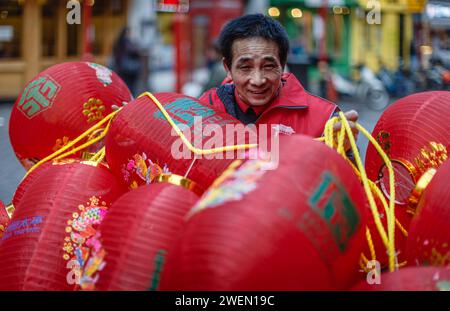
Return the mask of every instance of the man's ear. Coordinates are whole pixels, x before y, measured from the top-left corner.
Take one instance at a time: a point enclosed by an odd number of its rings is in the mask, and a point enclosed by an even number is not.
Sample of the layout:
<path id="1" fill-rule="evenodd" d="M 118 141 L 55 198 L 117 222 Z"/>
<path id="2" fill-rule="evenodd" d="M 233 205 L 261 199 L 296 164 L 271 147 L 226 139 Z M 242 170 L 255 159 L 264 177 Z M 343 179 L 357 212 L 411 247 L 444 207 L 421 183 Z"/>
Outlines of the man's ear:
<path id="1" fill-rule="evenodd" d="M 227 64 L 227 63 L 224 57 L 222 59 L 223 66 L 226 71 L 227 75 L 227 78 L 232 79 L 231 75 L 231 71 Z"/>

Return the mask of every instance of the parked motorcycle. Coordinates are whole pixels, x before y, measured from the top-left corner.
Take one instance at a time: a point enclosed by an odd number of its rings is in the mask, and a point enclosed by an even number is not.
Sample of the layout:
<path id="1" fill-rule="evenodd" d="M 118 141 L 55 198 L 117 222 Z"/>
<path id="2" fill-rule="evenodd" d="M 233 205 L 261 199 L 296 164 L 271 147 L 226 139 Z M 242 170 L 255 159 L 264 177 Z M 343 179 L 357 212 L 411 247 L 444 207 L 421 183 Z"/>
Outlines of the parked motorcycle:
<path id="1" fill-rule="evenodd" d="M 374 110 L 382 110 L 388 106 L 390 99 L 389 95 L 383 84 L 367 66 L 363 65 L 359 65 L 355 67 L 359 72 L 360 79 L 356 83 L 346 78 L 335 72 L 331 73 L 332 81 L 337 92 L 341 95 L 351 96 L 360 102 L 368 105 L 368 107 Z"/>
<path id="2" fill-rule="evenodd" d="M 414 93 L 419 86 L 420 82 L 418 77 L 401 63 L 397 71 L 393 72 L 388 69 L 382 65 L 377 75 L 377 76 L 383 84 L 388 92 L 390 96 L 400 98 Z"/>
<path id="3" fill-rule="evenodd" d="M 395 96 L 397 88 L 395 78 L 396 80 L 395 73 L 386 68 L 384 65 L 382 65 L 377 75 L 378 79 L 381 81 L 388 92 L 391 96 Z"/>
<path id="4" fill-rule="evenodd" d="M 441 60 L 433 57 L 430 61 L 430 67 L 425 71 L 426 75 L 427 83 L 428 88 L 432 90 L 448 90 L 450 87 L 450 71 L 446 68 Z"/>

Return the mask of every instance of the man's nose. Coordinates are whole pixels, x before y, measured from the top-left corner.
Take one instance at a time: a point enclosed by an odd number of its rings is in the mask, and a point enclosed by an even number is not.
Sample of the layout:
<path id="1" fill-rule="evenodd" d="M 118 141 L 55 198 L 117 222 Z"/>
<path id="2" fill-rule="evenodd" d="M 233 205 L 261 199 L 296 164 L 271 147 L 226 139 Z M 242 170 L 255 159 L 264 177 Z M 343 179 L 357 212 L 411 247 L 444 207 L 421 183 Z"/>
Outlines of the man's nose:
<path id="1" fill-rule="evenodd" d="M 256 86 L 260 86 L 264 84 L 266 81 L 266 79 L 263 72 L 259 70 L 256 70 L 252 72 L 250 79 L 250 83 Z"/>

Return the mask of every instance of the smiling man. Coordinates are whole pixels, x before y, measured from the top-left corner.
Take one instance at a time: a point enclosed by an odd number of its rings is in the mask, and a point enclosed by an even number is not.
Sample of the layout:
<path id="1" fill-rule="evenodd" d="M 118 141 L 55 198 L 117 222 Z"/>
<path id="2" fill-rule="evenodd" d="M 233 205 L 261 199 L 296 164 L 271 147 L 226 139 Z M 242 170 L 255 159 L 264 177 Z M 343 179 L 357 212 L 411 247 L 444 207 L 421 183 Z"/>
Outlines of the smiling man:
<path id="1" fill-rule="evenodd" d="M 307 92 L 293 74 L 283 72 L 287 59 L 289 43 L 286 31 L 280 23 L 269 17 L 259 14 L 253 14 L 240 17 L 227 23 L 221 32 L 218 42 L 223 56 L 223 64 L 228 76 L 220 86 L 204 93 L 200 98 L 203 103 L 208 104 L 233 116 L 245 124 L 267 124 L 277 127 L 282 134 L 303 134 L 315 137 L 321 136 L 326 122 L 339 111 L 338 107 L 333 103 Z M 358 118 L 358 113 L 352 110 L 345 114 L 356 134 L 355 123 Z M 335 127 L 335 131 L 341 128 L 339 122 Z"/>

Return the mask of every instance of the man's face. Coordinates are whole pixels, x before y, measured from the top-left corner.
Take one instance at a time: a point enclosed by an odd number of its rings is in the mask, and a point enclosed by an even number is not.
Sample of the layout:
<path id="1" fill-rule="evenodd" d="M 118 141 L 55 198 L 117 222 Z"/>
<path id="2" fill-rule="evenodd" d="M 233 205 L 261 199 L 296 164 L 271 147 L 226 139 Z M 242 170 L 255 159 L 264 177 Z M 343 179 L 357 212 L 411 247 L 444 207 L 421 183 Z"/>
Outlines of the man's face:
<path id="1" fill-rule="evenodd" d="M 225 68 L 229 77 L 233 80 L 239 95 L 243 102 L 251 106 L 262 106 L 268 104 L 276 95 L 281 83 L 282 67 L 279 57 L 278 48 L 275 42 L 256 37 L 256 38 L 239 39 L 234 41 L 232 47 L 232 56 L 231 69 L 224 63 Z"/>

